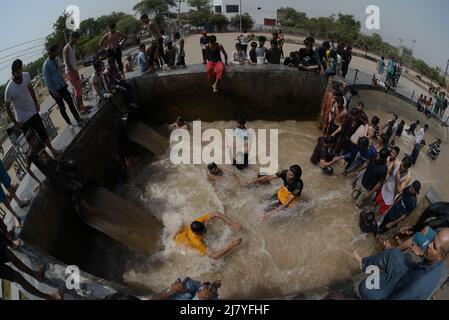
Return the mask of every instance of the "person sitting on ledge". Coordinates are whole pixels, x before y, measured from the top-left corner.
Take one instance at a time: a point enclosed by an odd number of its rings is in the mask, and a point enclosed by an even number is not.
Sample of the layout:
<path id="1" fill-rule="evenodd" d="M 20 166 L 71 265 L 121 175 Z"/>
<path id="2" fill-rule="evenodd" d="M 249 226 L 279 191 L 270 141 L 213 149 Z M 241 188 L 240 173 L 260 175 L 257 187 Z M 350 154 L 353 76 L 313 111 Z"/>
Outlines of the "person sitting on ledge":
<path id="1" fill-rule="evenodd" d="M 281 60 L 282 50 L 278 47 L 278 43 L 276 39 L 275 41 L 274 39 L 270 41 L 271 47 L 271 48 L 267 50 L 266 55 L 266 59 L 269 64 L 277 64 L 279 65 Z"/>
<path id="2" fill-rule="evenodd" d="M 108 52 L 108 63 L 103 73 L 105 87 L 109 92 L 114 93 L 118 92 L 124 95 L 126 101 L 131 108 L 138 108 L 135 102 L 134 97 L 134 91 L 133 86 L 126 82 L 118 68 L 115 60 L 116 58 L 113 52 Z"/>
<path id="3" fill-rule="evenodd" d="M 179 129 L 190 130 L 190 126 L 185 121 L 183 117 L 182 116 L 178 116 L 176 122 L 170 125 L 170 129 L 173 130 Z"/>
<path id="4" fill-rule="evenodd" d="M 314 53 L 313 46 L 314 41 L 312 37 L 309 37 L 304 40 L 305 48 L 301 48 L 299 51 L 298 62 L 298 66 L 299 70 L 302 70 L 314 72 L 319 72 L 320 68 L 320 67 L 316 58 L 315 51 Z"/>
<path id="5" fill-rule="evenodd" d="M 0 221 L 0 279 L 8 281 L 12 283 L 16 283 L 29 293 L 42 299 L 49 300 L 61 300 L 62 296 L 60 291 L 57 291 L 51 294 L 48 294 L 40 291 L 33 286 L 24 278 L 20 272 L 22 272 L 34 278 L 39 282 L 43 281 L 45 274 L 45 265 L 40 267 L 38 271 L 34 271 L 27 266 L 18 258 L 14 255 L 13 250 L 17 249 L 19 245 L 19 241 L 12 241 L 8 235 L 4 225 Z M 18 271 L 15 270 L 5 263 L 11 263 Z"/>
<path id="6" fill-rule="evenodd" d="M 248 54 L 248 63 L 251 65 L 256 65 L 257 63 L 257 43 L 253 41 L 252 43 L 251 41 L 251 48 Z"/>
<path id="7" fill-rule="evenodd" d="M 166 57 L 166 64 L 169 69 L 175 69 L 176 67 L 177 58 L 179 54 L 178 48 L 175 46 L 173 46 L 173 42 L 171 40 L 166 43 L 166 47 L 164 52 Z"/>
<path id="8" fill-rule="evenodd" d="M 284 63 L 282 63 L 286 66 L 293 67 L 298 67 L 298 53 L 294 51 L 290 53 L 289 57 L 285 58 Z"/>
<path id="9" fill-rule="evenodd" d="M 245 62 L 245 53 L 242 48 L 242 44 L 238 43 L 236 43 L 235 48 L 237 50 L 233 51 L 231 63 L 235 65 L 243 65 Z"/>
<path id="10" fill-rule="evenodd" d="M 445 271 L 445 259 L 449 251 L 449 229 L 441 229 L 433 238 L 433 239 L 422 244 L 423 260 L 417 263 L 410 262 L 400 249 L 396 248 L 384 251 L 374 257 L 363 258 L 355 252 L 355 256 L 363 271 L 370 266 L 377 266 L 382 270 L 380 274 L 380 289 L 368 289 L 364 281 L 360 285 L 359 289 L 362 298 L 368 300 L 429 300 L 438 289 L 443 279 Z"/>
<path id="11" fill-rule="evenodd" d="M 285 170 L 281 172 L 274 175 L 269 175 L 265 176 L 249 181 L 244 184 L 246 186 L 259 183 L 264 183 L 272 180 L 281 179 L 283 180 L 283 186 L 281 187 L 276 195 L 271 197 L 277 201 L 269 207 L 269 211 L 265 214 L 263 220 L 265 221 L 270 219 L 277 213 L 288 208 L 294 207 L 299 201 L 302 194 L 303 189 L 304 185 L 301 178 L 302 174 L 302 168 L 298 165 L 292 165 L 289 170 Z"/>
<path id="12" fill-rule="evenodd" d="M 368 268 L 374 266 L 380 269 L 379 287 L 368 286 L 369 279 L 361 282 L 354 288 L 357 298 L 365 300 L 429 300 L 441 286 L 445 279 L 445 260 L 449 252 L 449 229 L 441 229 L 437 234 L 431 231 L 413 240 L 414 244 L 409 247 L 413 251 L 420 251 L 422 255 L 422 259 L 418 262 L 412 261 L 412 256 L 404 254 L 399 247 L 388 249 L 376 255 L 363 258 L 356 250 L 353 254 L 360 265 L 361 270 L 365 272 Z M 348 300 L 355 298 L 347 297 L 341 292 L 332 292 L 325 298 L 331 300 Z"/>
<path id="13" fill-rule="evenodd" d="M 166 292 L 151 297 L 151 300 L 219 300 L 219 295 L 218 290 L 221 286 L 221 281 L 216 281 L 213 283 L 205 282 L 207 283 L 202 283 L 198 281 L 193 280 L 189 278 L 182 279 L 177 279 Z"/>
<path id="14" fill-rule="evenodd" d="M 437 202 L 427 207 L 420 217 L 417 222 L 414 226 L 407 226 L 400 229 L 400 234 L 410 236 L 423 229 L 428 226 L 435 230 L 441 228 L 449 228 L 449 202 Z"/>
<path id="15" fill-rule="evenodd" d="M 209 223 L 216 219 L 221 220 L 237 230 L 241 230 L 242 226 L 236 222 L 233 221 L 221 213 L 215 212 L 201 217 L 197 219 L 189 226 L 184 226 L 179 230 L 175 236 L 175 241 L 178 246 L 186 246 L 199 251 L 202 256 L 207 256 L 215 260 L 217 260 L 223 257 L 241 244 L 242 238 L 232 240 L 227 246 L 220 250 L 215 251 L 207 247 L 203 239 L 207 230 L 206 228 Z"/>

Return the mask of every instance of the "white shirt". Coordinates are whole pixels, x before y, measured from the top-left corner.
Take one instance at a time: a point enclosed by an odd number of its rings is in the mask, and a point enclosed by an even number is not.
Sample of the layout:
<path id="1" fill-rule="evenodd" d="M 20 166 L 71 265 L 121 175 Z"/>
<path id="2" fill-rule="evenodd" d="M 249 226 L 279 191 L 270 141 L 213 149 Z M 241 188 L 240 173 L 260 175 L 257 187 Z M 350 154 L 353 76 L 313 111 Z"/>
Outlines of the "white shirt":
<path id="1" fill-rule="evenodd" d="M 68 48 L 68 61 L 66 61 L 65 55 L 64 58 L 64 62 L 66 67 L 65 70 L 66 73 L 69 73 L 68 64 L 70 64 L 73 69 L 76 70 L 77 70 L 77 64 L 76 53 L 76 49 L 68 44 L 67 43 L 66 48 Z"/>
<path id="2" fill-rule="evenodd" d="M 421 128 L 418 133 L 417 132 L 415 144 L 420 144 L 424 138 L 425 136 L 425 132 L 424 128 Z"/>
<path id="3" fill-rule="evenodd" d="M 232 62 L 235 64 L 244 64 L 245 60 L 245 55 L 244 51 L 234 51 L 233 54 L 233 58 Z"/>
<path id="4" fill-rule="evenodd" d="M 23 79 L 21 84 L 18 84 L 12 80 L 8 83 L 5 92 L 5 102 L 10 102 L 13 106 L 17 122 L 24 123 L 36 114 L 38 113 L 34 102 L 28 89 L 28 86 L 31 85 L 31 79 L 29 73 L 25 72 L 23 74 Z"/>

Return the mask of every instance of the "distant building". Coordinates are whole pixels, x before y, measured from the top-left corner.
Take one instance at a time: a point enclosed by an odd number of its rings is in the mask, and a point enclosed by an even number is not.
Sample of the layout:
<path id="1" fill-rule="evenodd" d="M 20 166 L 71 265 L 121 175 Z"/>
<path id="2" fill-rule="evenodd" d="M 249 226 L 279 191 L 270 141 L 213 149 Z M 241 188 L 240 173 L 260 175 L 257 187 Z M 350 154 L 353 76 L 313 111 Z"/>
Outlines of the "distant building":
<path id="1" fill-rule="evenodd" d="M 263 3 L 267 1 L 251 1 L 251 7 L 247 7 L 243 0 L 242 10 L 242 14 L 247 13 L 255 20 L 255 25 L 259 27 L 265 26 L 268 27 L 272 27 L 276 26 L 277 20 L 277 12 L 269 10 Z M 234 17 L 240 13 L 240 0 L 212 0 L 214 13 L 220 13 L 226 16 L 230 19 Z"/>

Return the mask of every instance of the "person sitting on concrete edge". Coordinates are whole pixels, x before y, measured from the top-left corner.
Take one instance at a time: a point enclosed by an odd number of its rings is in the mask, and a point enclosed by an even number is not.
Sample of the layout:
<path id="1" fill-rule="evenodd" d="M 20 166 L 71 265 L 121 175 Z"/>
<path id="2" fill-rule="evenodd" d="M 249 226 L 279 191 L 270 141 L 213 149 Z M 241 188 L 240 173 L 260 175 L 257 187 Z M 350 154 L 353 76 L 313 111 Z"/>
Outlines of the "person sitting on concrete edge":
<path id="1" fill-rule="evenodd" d="M 435 230 L 441 228 L 449 228 L 449 202 L 437 202 L 427 207 L 418 220 L 414 226 L 407 226 L 400 229 L 400 234 L 410 236 L 423 229 L 428 226 Z"/>
<path id="2" fill-rule="evenodd" d="M 223 257 L 241 244 L 242 238 L 232 240 L 227 246 L 220 250 L 215 251 L 207 247 L 203 240 L 204 236 L 207 231 L 207 225 L 214 220 L 217 219 L 221 220 L 236 230 L 241 230 L 242 226 L 236 222 L 233 221 L 224 215 L 218 212 L 214 212 L 203 216 L 197 219 L 189 226 L 183 226 L 175 236 L 175 241 L 178 246 L 186 246 L 199 251 L 202 256 L 207 256 L 212 259 L 217 260 Z"/>
<path id="3" fill-rule="evenodd" d="M 282 50 L 279 48 L 277 40 L 274 40 L 274 39 L 270 41 L 271 48 L 267 50 L 266 55 L 266 59 L 269 64 L 275 64 L 279 65 L 281 61 Z"/>
<path id="4" fill-rule="evenodd" d="M 416 207 L 417 203 L 417 196 L 421 189 L 421 185 L 420 181 L 415 180 L 412 184 L 403 191 L 401 196 L 400 196 L 395 200 L 395 204 L 390 208 L 382 222 L 379 228 L 379 234 L 383 234 L 397 225 L 408 217 L 413 211 Z"/>
<path id="5" fill-rule="evenodd" d="M 103 72 L 104 82 L 106 89 L 111 93 L 118 93 L 122 94 L 125 98 L 125 100 L 129 107 L 134 109 L 139 108 L 135 102 L 135 97 L 134 90 L 133 86 L 126 81 L 123 77 L 118 68 L 115 60 L 116 58 L 113 52 L 108 52 L 108 64 Z"/>
<path id="6" fill-rule="evenodd" d="M 166 292 L 151 297 L 151 300 L 219 300 L 219 295 L 218 290 L 221 286 L 221 281 L 216 281 L 212 283 L 207 282 L 203 283 L 193 280 L 189 278 L 182 279 L 177 279 Z"/>
<path id="7" fill-rule="evenodd" d="M 231 63 L 235 65 L 242 65 L 244 64 L 246 59 L 244 50 L 242 48 L 242 44 L 240 43 L 236 43 L 235 47 L 235 51 L 233 51 L 232 55 L 232 59 Z"/>
<path id="8" fill-rule="evenodd" d="M 423 251 L 423 259 L 419 262 L 413 262 L 398 248 L 387 250 L 375 256 L 363 258 L 356 252 L 354 253 L 357 260 L 360 264 L 362 271 L 366 271 L 369 266 L 376 266 L 381 269 L 380 276 L 380 287 L 369 289 L 364 280 L 359 287 L 361 298 L 367 300 L 429 300 L 439 288 L 445 279 L 445 260 L 449 252 L 449 229 L 445 228 L 436 233 L 432 240 L 422 242 L 420 249 Z"/>
<path id="9" fill-rule="evenodd" d="M 246 182 L 244 186 L 247 186 L 258 183 L 263 183 L 278 179 L 282 179 L 283 185 L 272 199 L 276 199 L 275 203 L 269 206 L 269 211 L 264 215 L 263 220 L 265 221 L 271 219 L 276 214 L 285 209 L 295 207 L 298 203 L 302 194 L 304 184 L 301 178 L 302 176 L 302 168 L 298 165 L 293 165 L 287 170 L 285 170 L 274 175 L 268 175 Z"/>
<path id="10" fill-rule="evenodd" d="M 22 200 L 18 198 L 14 189 L 11 184 L 12 180 L 3 164 L 3 163 L 0 159 L 0 203 L 3 203 L 8 210 L 12 215 L 14 219 L 15 223 L 15 228 L 21 228 L 22 226 L 21 220 L 17 214 L 12 207 L 10 201 L 3 190 L 2 185 L 6 188 L 10 195 L 17 203 L 20 208 L 24 208 L 30 205 L 30 200 Z"/>
<path id="11" fill-rule="evenodd" d="M 34 271 L 24 264 L 21 260 L 16 257 L 12 251 L 18 247 L 17 241 L 12 241 L 4 232 L 4 227 L 2 227 L 0 231 L 0 279 L 6 280 L 19 285 L 27 292 L 39 298 L 47 300 L 62 300 L 62 295 L 60 291 L 49 294 L 42 292 L 33 286 L 24 278 L 20 272 L 24 273 L 40 282 L 44 281 L 45 271 L 45 265 L 40 267 L 38 271 Z M 5 263 L 11 263 L 18 271 L 15 270 Z"/>

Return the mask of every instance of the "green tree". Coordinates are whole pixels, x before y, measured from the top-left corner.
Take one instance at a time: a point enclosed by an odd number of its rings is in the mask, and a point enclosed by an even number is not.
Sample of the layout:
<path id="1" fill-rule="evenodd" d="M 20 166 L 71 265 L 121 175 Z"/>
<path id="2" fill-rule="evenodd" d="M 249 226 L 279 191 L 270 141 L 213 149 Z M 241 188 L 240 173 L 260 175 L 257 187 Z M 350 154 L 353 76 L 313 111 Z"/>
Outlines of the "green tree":
<path id="1" fill-rule="evenodd" d="M 341 42 L 347 44 L 351 44 L 357 40 L 360 35 L 361 24 L 360 21 L 355 20 L 353 15 L 347 15 L 339 14 L 337 20 L 333 23 L 333 27 L 329 34 L 330 37 L 334 38 L 337 42 Z"/>
<path id="2" fill-rule="evenodd" d="M 189 10 L 188 15 L 187 21 L 192 25 L 198 27 L 203 27 L 205 23 L 211 22 L 210 21 L 212 17 L 212 13 L 204 10 Z"/>
<path id="3" fill-rule="evenodd" d="M 149 14 L 154 16 L 154 21 L 159 27 L 163 27 L 165 19 L 169 13 L 170 8 L 176 6 L 176 0 L 143 0 L 136 4 L 133 8 L 135 10 L 142 14 Z"/>
<path id="4" fill-rule="evenodd" d="M 206 9 L 207 10 L 211 10 L 212 8 L 212 7 L 209 0 L 187 0 L 187 2 L 189 6 L 194 8 L 197 10 L 202 10 Z"/>
<path id="5" fill-rule="evenodd" d="M 61 51 L 64 46 L 65 46 L 70 34 L 66 28 L 66 20 L 68 16 L 67 14 L 63 13 L 62 15 L 58 17 L 57 21 L 56 21 L 53 26 L 54 32 L 46 38 L 46 47 L 53 45 L 58 45 Z"/>
<path id="6" fill-rule="evenodd" d="M 280 8 L 278 13 L 279 15 L 279 19 L 282 26 L 287 27 L 306 28 L 307 26 L 308 19 L 306 13 L 297 11 L 294 8 L 288 7 L 284 8 Z"/>
<path id="7" fill-rule="evenodd" d="M 134 34 L 138 32 L 141 28 L 141 24 L 139 20 L 135 19 L 132 15 L 128 15 L 119 20 L 117 24 L 117 30 L 125 34 Z"/>
<path id="8" fill-rule="evenodd" d="M 308 20 L 307 25 L 308 29 L 311 30 L 314 35 L 321 38 L 326 39 L 330 36 L 329 35 L 332 31 L 334 28 L 335 18 L 333 15 L 328 17 L 324 17 L 312 18 Z"/>
<path id="9" fill-rule="evenodd" d="M 255 22 L 251 16 L 247 13 L 243 13 L 245 14 L 242 14 L 242 29 L 244 29 L 249 30 L 253 28 Z M 240 15 L 237 15 L 232 18 L 231 19 L 230 23 L 236 30 L 240 30 Z"/>
<path id="10" fill-rule="evenodd" d="M 100 35 L 93 38 L 90 38 L 89 41 L 86 42 L 83 47 L 85 52 L 86 56 L 94 55 L 99 49 L 99 43 L 102 38 L 102 35 Z"/>
<path id="11" fill-rule="evenodd" d="M 218 31 L 223 31 L 228 24 L 229 26 L 230 21 L 229 20 L 225 15 L 221 14 L 215 14 L 211 16 L 210 21 L 215 27 L 217 30 Z"/>

